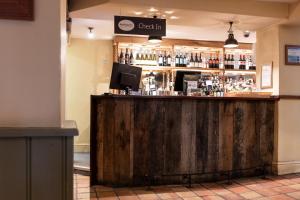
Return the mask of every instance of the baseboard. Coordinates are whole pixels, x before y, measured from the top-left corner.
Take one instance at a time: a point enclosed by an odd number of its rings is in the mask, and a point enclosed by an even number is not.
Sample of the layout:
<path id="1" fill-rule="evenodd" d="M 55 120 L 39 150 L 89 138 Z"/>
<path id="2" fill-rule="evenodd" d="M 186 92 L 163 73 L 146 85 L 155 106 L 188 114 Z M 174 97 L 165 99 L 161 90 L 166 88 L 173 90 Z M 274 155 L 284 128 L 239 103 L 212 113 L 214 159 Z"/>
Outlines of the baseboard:
<path id="1" fill-rule="evenodd" d="M 74 152 L 79 153 L 79 152 L 82 153 L 89 153 L 90 151 L 90 145 L 88 144 L 74 144 Z"/>
<path id="2" fill-rule="evenodd" d="M 299 173 L 300 171 L 300 161 L 283 161 L 281 162 L 274 162 L 272 163 L 273 167 L 273 172 L 278 175 L 290 174 L 295 173 Z"/>

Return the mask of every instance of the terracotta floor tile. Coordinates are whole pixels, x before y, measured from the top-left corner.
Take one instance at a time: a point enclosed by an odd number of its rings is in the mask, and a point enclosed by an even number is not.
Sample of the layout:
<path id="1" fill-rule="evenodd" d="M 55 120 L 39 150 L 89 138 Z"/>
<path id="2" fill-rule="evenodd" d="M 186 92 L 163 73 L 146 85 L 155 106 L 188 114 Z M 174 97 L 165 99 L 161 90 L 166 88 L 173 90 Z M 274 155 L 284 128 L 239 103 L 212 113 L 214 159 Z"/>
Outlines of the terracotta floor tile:
<path id="1" fill-rule="evenodd" d="M 278 187 L 272 188 L 273 190 L 283 194 L 297 191 L 297 190 L 292 188 L 288 186 L 280 186 L 282 187 Z"/>
<path id="2" fill-rule="evenodd" d="M 177 195 L 182 198 L 189 197 L 193 197 L 197 196 L 194 192 L 190 191 L 183 191 L 181 192 L 176 192 Z"/>
<path id="3" fill-rule="evenodd" d="M 223 198 L 227 200 L 240 200 L 244 199 L 244 198 L 236 194 L 232 193 L 233 194 L 222 195 Z"/>
<path id="4" fill-rule="evenodd" d="M 205 188 L 201 187 L 197 188 L 193 188 L 192 191 L 197 195 L 201 197 L 204 196 L 214 195 L 215 194 L 211 191 Z"/>
<path id="5" fill-rule="evenodd" d="M 292 200 L 295 198 L 292 198 L 284 194 L 279 194 L 281 195 L 277 195 L 269 197 L 270 200 Z"/>
<path id="6" fill-rule="evenodd" d="M 258 189 L 254 191 L 264 196 L 272 196 L 280 194 L 280 193 L 274 190 L 272 189 L 274 188 L 266 188 L 262 189 Z"/>
<path id="7" fill-rule="evenodd" d="M 233 192 L 237 194 L 241 193 L 250 192 L 251 190 L 244 186 L 240 186 L 238 187 L 228 188 L 228 191 L 229 189 L 232 193 Z"/>
<path id="8" fill-rule="evenodd" d="M 187 197 L 181 198 L 184 200 L 200 200 L 204 199 L 200 197 L 195 196 L 197 197 Z"/>
<path id="9" fill-rule="evenodd" d="M 300 199 L 300 191 L 296 191 L 298 192 L 287 193 L 287 195 L 296 199 Z"/>
<path id="10" fill-rule="evenodd" d="M 205 200 L 223 200 L 225 199 L 221 197 L 216 195 L 212 195 L 210 196 L 201 197 Z"/>
<path id="11" fill-rule="evenodd" d="M 138 200 L 140 199 L 136 196 L 119 196 L 119 200 Z"/>
<path id="12" fill-rule="evenodd" d="M 291 185 L 288 187 L 298 190 L 300 190 L 300 184 L 294 184 L 296 185 Z"/>
<path id="13" fill-rule="evenodd" d="M 240 195 L 245 198 L 248 199 L 256 199 L 262 197 L 262 195 L 260 195 L 260 194 L 253 191 L 250 192 L 242 193 Z"/>
<path id="14" fill-rule="evenodd" d="M 209 200 L 222 200 L 226 199 L 231 200 L 249 199 L 272 200 L 285 200 L 300 199 L 300 174 L 291 174 L 293 175 L 277 176 L 268 176 L 267 179 L 262 179 L 258 177 L 254 178 L 246 178 L 234 180 L 232 185 L 228 185 L 226 181 L 222 181 L 214 183 L 208 183 L 194 184 L 191 189 L 181 185 L 161 186 L 153 186 L 150 191 L 146 187 L 122 188 L 113 188 L 99 185 L 91 187 L 89 183 L 90 179 L 86 176 L 76 175 L 73 176 L 74 180 L 74 200 L 98 200 L 96 199 L 105 200 L 202 200 L 200 199 Z"/>
<path id="15" fill-rule="evenodd" d="M 98 197 L 116 197 L 116 196 L 115 192 L 111 191 L 106 191 L 104 192 L 97 192 Z"/>

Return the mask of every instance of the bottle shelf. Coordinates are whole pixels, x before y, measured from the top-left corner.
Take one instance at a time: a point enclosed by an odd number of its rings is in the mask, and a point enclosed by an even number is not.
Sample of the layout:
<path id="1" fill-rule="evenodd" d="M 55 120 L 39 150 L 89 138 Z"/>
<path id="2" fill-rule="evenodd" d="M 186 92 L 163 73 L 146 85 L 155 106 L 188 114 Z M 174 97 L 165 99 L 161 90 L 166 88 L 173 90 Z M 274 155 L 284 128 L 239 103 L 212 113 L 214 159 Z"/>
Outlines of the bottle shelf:
<path id="1" fill-rule="evenodd" d="M 256 74 L 256 71 L 254 70 L 248 70 L 230 69 L 220 69 L 208 68 L 190 67 L 184 67 L 166 66 L 138 66 L 136 67 L 140 67 L 144 70 L 142 71 L 192 71 L 209 72 L 216 73 L 235 74 Z"/>

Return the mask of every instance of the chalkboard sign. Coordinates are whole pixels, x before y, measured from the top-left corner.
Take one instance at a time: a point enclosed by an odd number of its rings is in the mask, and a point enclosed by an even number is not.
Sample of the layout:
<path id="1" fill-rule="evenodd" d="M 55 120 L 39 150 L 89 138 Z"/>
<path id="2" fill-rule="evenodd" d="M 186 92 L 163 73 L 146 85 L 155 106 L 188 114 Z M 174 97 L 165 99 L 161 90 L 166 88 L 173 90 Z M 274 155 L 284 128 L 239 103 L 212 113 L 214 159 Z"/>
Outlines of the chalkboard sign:
<path id="1" fill-rule="evenodd" d="M 117 34 L 143 35 L 160 36 L 166 36 L 166 19 L 150 18 L 135 17 L 121 16 L 115 16 L 114 19 L 114 33 Z"/>

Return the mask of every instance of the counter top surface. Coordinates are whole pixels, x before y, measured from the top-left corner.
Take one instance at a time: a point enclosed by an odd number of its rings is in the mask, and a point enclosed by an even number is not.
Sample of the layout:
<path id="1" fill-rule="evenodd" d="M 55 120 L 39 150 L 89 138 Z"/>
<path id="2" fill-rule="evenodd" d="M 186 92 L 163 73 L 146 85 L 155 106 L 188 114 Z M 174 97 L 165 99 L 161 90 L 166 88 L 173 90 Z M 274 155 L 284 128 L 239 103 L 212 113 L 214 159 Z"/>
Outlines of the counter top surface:
<path id="1" fill-rule="evenodd" d="M 217 97 L 207 96 L 209 97 L 203 96 L 156 96 L 128 95 L 117 95 L 109 94 L 106 94 L 102 95 L 92 95 L 92 98 L 108 98 L 127 99 L 164 99 L 168 100 L 173 99 L 178 99 L 197 100 L 243 100 L 271 100 L 269 101 L 279 100 L 279 97 L 277 96 L 264 96 L 260 95 L 248 96 L 231 96 Z"/>

